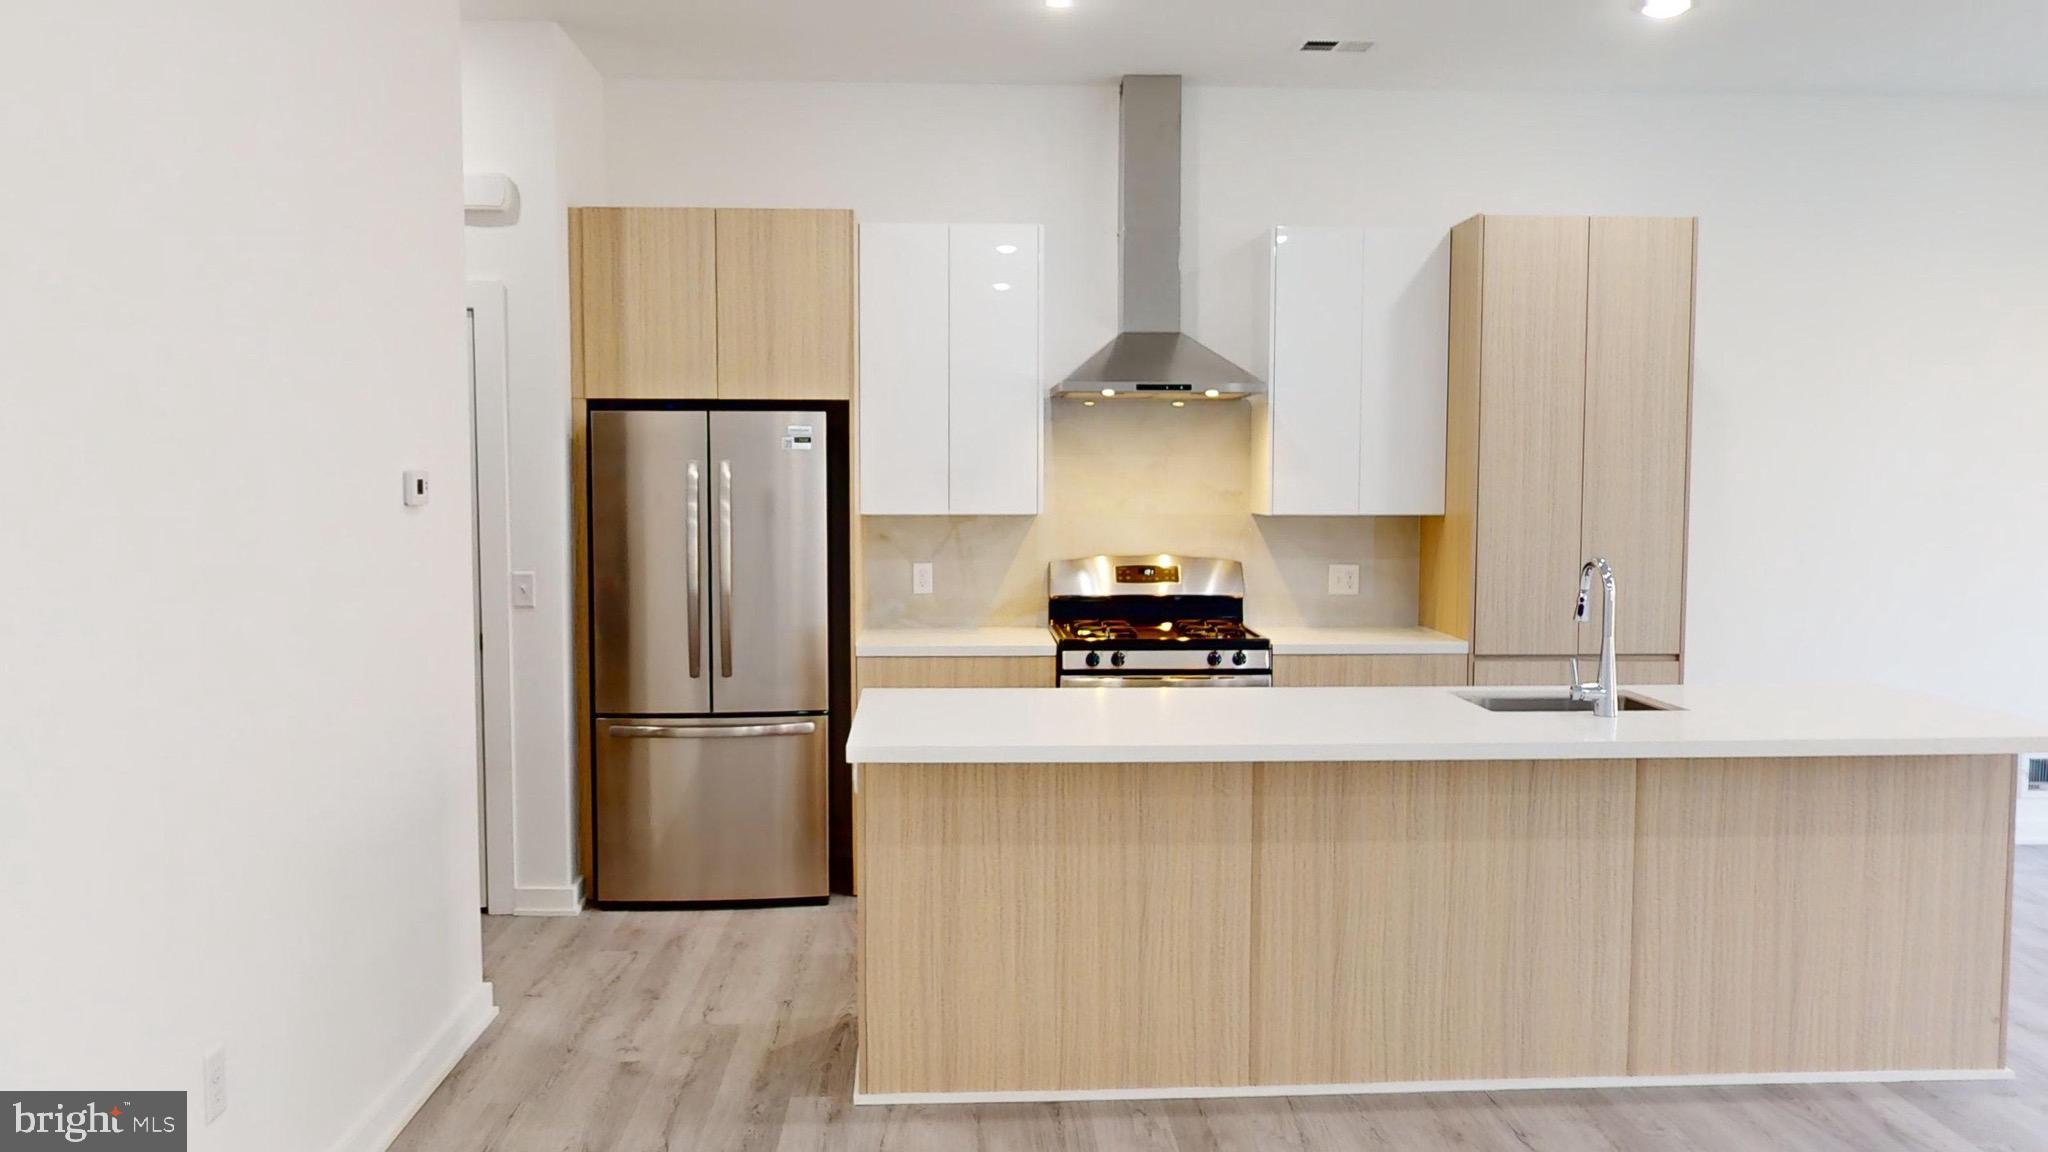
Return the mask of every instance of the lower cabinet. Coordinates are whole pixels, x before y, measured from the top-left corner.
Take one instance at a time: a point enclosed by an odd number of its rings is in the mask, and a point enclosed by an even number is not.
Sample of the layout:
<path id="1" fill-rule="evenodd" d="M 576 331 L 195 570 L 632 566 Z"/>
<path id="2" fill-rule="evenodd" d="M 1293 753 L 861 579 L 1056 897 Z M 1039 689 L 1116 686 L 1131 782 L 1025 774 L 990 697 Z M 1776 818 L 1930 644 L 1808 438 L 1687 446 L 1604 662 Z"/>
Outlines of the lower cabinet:
<path id="1" fill-rule="evenodd" d="M 1282 653 L 1274 656 L 1274 684 L 1283 687 L 1332 686 L 1365 687 L 1434 686 L 1462 686 L 1468 684 L 1468 657 L 1462 654 L 1424 655 L 1290 655 Z"/>
<path id="2" fill-rule="evenodd" d="M 1041 656 L 864 657 L 857 660 L 857 688 L 1055 687 L 1056 660 L 1049 654 Z"/>
<path id="3" fill-rule="evenodd" d="M 1569 657 L 1491 657 L 1475 659 L 1471 683 L 1483 686 L 1563 686 L 1570 682 L 1571 673 Z M 1641 685 L 1671 685 L 1684 683 L 1682 662 L 1677 657 L 1625 657 L 1617 659 L 1617 673 L 1622 686 Z M 1581 656 L 1580 675 L 1588 681 L 1598 674 L 1598 658 Z"/>

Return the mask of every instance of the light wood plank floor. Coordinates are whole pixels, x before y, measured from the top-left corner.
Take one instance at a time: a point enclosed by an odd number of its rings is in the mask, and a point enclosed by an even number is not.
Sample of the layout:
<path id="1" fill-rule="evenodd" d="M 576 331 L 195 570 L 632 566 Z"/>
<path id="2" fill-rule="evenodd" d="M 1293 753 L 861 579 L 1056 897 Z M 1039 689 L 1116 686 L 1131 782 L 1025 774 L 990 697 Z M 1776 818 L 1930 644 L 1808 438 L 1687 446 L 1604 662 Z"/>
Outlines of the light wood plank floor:
<path id="1" fill-rule="evenodd" d="M 1275 1149 L 1305 1152 L 1370 1149 L 1757 1150 L 2048 1149 L 2048 847 L 2019 853 L 2010 1053 L 2016 1081 L 1919 1085 L 1498 1093 L 1110 1104 L 852 1108 L 854 906 L 733 912 L 592 913 L 576 918 L 486 919 L 486 975 L 495 985 L 502 1013 L 393 1147 L 403 1152 L 663 1150 L 1071 1150 L 1169 1152 Z"/>

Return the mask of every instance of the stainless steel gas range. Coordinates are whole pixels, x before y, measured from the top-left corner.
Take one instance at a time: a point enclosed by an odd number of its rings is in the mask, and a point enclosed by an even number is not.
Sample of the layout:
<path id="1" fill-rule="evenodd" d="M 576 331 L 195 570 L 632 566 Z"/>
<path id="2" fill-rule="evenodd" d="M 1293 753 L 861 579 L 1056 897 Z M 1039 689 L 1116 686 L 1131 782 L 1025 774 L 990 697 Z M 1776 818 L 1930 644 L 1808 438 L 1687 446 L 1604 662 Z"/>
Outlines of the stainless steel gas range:
<path id="1" fill-rule="evenodd" d="M 1049 571 L 1049 621 L 1056 643 L 1060 687 L 1263 687 L 1272 685 L 1271 642 L 1243 626 L 1244 580 L 1242 566 L 1234 560 L 1152 554 L 1148 556 L 1101 556 L 1054 562 Z"/>

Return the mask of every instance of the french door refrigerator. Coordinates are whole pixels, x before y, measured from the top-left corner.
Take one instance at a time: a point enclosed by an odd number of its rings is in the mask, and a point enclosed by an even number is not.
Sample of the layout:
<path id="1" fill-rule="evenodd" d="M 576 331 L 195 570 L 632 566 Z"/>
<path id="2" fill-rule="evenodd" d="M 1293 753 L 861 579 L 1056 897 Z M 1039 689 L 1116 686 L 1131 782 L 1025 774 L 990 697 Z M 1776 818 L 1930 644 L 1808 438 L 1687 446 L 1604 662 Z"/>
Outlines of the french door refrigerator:
<path id="1" fill-rule="evenodd" d="M 827 412 L 820 411 L 595 410 L 589 416 L 591 606 L 594 714 L 594 823 L 598 898 L 605 903 L 822 899 L 828 895 L 828 779 L 830 724 Z"/>

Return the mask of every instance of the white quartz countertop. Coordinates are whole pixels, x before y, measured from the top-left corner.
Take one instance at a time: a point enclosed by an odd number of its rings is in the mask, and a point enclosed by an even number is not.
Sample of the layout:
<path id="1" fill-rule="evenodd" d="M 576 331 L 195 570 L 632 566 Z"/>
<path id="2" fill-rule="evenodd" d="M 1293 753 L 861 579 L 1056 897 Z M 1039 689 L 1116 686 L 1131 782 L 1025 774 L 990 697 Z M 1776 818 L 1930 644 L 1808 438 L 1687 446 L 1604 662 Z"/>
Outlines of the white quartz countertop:
<path id="1" fill-rule="evenodd" d="M 1248 626 L 1271 640 L 1277 655 L 1461 655 L 1469 652 L 1469 642 L 1450 635 L 1419 627 L 1324 627 L 1262 624 L 1254 622 Z"/>
<path id="2" fill-rule="evenodd" d="M 931 762 L 1412 761 L 1423 760 L 1665 758 L 2006 754 L 2048 751 L 2048 721 L 2030 721 L 1951 702 L 1869 687 L 1696 685 L 1629 688 L 1629 693 L 1677 706 L 1683 711 L 1627 711 L 1609 720 L 1582 713 L 1491 712 L 1461 697 L 1474 694 L 1543 695 L 1555 689 L 1452 688 L 872 689 L 864 693 L 848 740 L 847 758 L 854 763 Z"/>
<path id="3" fill-rule="evenodd" d="M 873 628 L 861 630 L 856 639 L 856 657 L 875 657 L 1052 656 L 1055 644 L 1048 629 L 1041 625 L 1033 627 L 926 628 Z"/>

